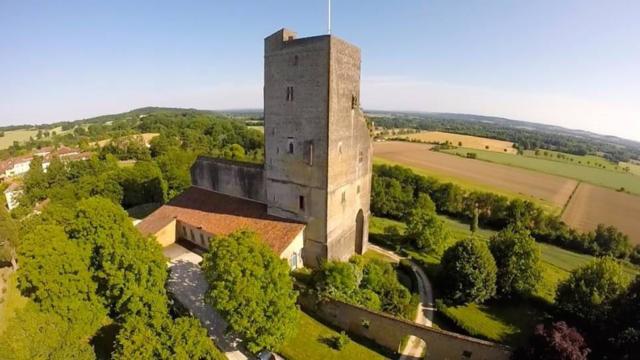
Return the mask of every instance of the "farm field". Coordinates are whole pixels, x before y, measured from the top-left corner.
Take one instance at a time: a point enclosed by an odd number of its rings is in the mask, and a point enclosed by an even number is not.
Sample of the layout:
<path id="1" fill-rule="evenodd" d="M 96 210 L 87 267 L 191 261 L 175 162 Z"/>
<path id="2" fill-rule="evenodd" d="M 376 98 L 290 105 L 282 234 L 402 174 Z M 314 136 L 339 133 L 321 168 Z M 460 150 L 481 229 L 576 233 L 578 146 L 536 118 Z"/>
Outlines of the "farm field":
<path id="1" fill-rule="evenodd" d="M 539 159 L 564 163 L 571 163 L 589 167 L 602 168 L 612 171 L 623 172 L 622 167 L 602 157 L 594 155 L 585 155 L 581 156 L 549 150 L 540 149 L 540 150 L 524 150 L 524 156 Z"/>
<path id="2" fill-rule="evenodd" d="M 424 131 L 419 133 L 403 135 L 399 136 L 399 137 L 412 140 L 417 140 L 432 143 L 443 143 L 448 142 L 455 146 L 463 146 L 467 148 L 487 150 L 495 152 L 515 154 L 517 150 L 513 148 L 514 143 L 510 142 L 487 138 L 465 135 L 450 133 L 435 131 Z"/>
<path id="3" fill-rule="evenodd" d="M 339 359 L 355 360 L 358 359 L 387 359 L 386 357 L 352 340 L 340 351 L 334 349 L 328 344 L 334 336 L 338 335 L 338 333 L 305 313 L 299 310 L 298 326 L 296 334 L 283 345 L 279 353 L 289 360 L 310 360 Z"/>
<path id="4" fill-rule="evenodd" d="M 408 166 L 424 175 L 433 176 L 444 181 L 450 181 L 472 190 L 480 190 L 493 192 L 511 197 L 518 197 L 536 202 L 552 212 L 556 212 L 564 206 L 577 184 L 574 180 L 523 169 L 518 169 L 505 165 L 493 164 L 431 151 L 429 145 L 404 142 L 376 142 L 374 146 L 374 155 L 376 159 L 381 159 L 387 163 Z M 510 155 L 499 154 L 505 156 L 514 156 Z"/>
<path id="5" fill-rule="evenodd" d="M 640 245 L 640 196 L 632 195 L 584 183 L 581 183 L 578 188 L 572 199 L 569 203 L 562 216 L 563 220 L 572 227 L 584 231 L 589 231 L 594 229 L 600 223 L 607 225 L 612 225 L 628 235 L 632 243 Z"/>
<path id="6" fill-rule="evenodd" d="M 469 152 L 473 152 L 477 154 L 477 159 L 497 164 L 532 170 L 543 173 L 565 177 L 617 190 L 623 188 L 632 193 L 640 195 L 640 176 L 622 172 L 577 164 L 563 161 L 548 160 L 537 157 L 522 156 L 505 154 L 481 150 L 458 148 L 459 149 L 443 150 L 442 152 L 454 155 L 465 156 Z"/>
<path id="7" fill-rule="evenodd" d="M 38 130 L 23 129 L 19 130 L 4 131 L 4 137 L 0 137 L 0 150 L 9 148 L 15 141 L 22 142 L 26 142 L 32 137 L 36 137 Z M 66 131 L 62 131 L 61 126 L 47 131 L 54 131 L 58 134 L 64 134 Z"/>

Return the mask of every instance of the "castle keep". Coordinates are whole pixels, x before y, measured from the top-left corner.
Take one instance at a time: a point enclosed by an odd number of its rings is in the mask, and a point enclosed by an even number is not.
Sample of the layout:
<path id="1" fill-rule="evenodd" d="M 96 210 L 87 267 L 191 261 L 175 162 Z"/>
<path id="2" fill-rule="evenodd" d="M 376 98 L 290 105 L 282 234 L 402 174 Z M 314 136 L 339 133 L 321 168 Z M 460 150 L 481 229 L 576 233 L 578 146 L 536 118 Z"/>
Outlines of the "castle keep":
<path id="1" fill-rule="evenodd" d="M 274 229 L 290 229 L 282 232 L 288 239 L 279 239 L 278 249 L 287 249 L 281 256 L 289 259 L 294 267 L 300 266 L 299 255 L 307 266 L 317 266 L 322 259 L 345 260 L 355 253 L 363 253 L 367 247 L 371 178 L 372 147 L 368 127 L 359 106 L 360 86 L 360 52 L 358 48 L 334 36 L 326 35 L 298 39 L 294 32 L 283 29 L 265 38 L 264 77 L 264 110 L 265 164 L 258 166 L 204 157 L 200 157 L 191 169 L 193 185 L 202 191 L 214 192 L 213 201 L 234 202 L 251 202 L 251 206 L 237 205 L 231 214 L 228 205 L 207 204 L 199 209 L 184 209 L 187 203 L 181 194 L 176 201 L 182 205 L 169 212 L 170 203 L 151 215 L 138 226 L 147 233 L 160 233 L 159 228 L 177 226 L 174 236 L 205 246 L 191 230 L 204 232 L 204 239 L 229 232 L 230 226 L 217 230 L 211 223 L 238 223 L 234 228 L 250 228 L 268 221 Z M 197 211 L 199 215 L 184 216 L 185 220 L 181 222 L 180 211 Z M 272 229 L 260 228 L 267 238 L 274 238 Z M 191 219 L 198 218 L 201 224 L 188 224 L 187 217 Z M 289 231 L 297 226 L 302 230 L 299 234 Z M 243 213 L 242 208 L 253 208 L 252 213 Z M 298 250 L 295 245 L 296 239 L 301 239 Z M 172 241 L 160 239 L 161 244 Z M 170 225 L 170 218 L 178 225 Z"/>

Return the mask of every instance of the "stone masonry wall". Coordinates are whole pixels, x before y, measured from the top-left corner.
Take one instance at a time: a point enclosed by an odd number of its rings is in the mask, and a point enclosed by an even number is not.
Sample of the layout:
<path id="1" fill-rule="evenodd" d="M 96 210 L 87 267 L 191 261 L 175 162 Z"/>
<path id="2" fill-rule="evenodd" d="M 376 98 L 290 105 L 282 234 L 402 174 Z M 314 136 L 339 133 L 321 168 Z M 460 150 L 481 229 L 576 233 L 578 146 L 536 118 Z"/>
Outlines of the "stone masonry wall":
<path id="1" fill-rule="evenodd" d="M 236 162 L 225 160 L 200 156 L 191 168 L 192 185 L 229 195 L 266 203 L 266 196 L 264 178 L 264 171 L 262 165 Z"/>
<path id="2" fill-rule="evenodd" d="M 353 334 L 370 339 L 392 351 L 397 351 L 402 340 L 405 336 L 412 335 L 420 338 L 426 343 L 427 353 L 425 359 L 466 359 L 489 360 L 509 360 L 512 351 L 507 347 L 498 344 L 450 332 L 427 327 L 388 315 L 371 311 L 360 307 L 333 300 L 325 300 L 317 304 L 314 298 L 301 296 L 300 301 L 302 307 L 312 311 L 326 321 Z"/>

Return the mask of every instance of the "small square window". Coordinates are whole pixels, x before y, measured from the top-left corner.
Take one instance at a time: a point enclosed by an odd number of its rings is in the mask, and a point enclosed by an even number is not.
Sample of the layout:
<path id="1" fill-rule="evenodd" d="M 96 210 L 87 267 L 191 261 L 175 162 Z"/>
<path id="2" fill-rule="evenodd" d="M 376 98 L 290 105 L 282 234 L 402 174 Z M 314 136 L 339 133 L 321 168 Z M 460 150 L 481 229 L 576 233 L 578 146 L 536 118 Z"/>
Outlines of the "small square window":
<path id="1" fill-rule="evenodd" d="M 462 356 L 465 358 L 471 358 L 472 354 L 472 353 L 473 352 L 469 351 L 464 350 Z"/>

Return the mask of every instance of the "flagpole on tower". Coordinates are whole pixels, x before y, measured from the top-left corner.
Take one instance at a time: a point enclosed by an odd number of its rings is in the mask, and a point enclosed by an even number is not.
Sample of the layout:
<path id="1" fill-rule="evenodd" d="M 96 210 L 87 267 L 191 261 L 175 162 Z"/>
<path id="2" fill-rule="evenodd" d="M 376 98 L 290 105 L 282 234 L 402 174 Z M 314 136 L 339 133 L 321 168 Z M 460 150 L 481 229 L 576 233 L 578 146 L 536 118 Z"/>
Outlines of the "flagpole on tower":
<path id="1" fill-rule="evenodd" d="M 330 36 L 331 32 L 331 0 L 328 0 L 328 33 Z"/>

